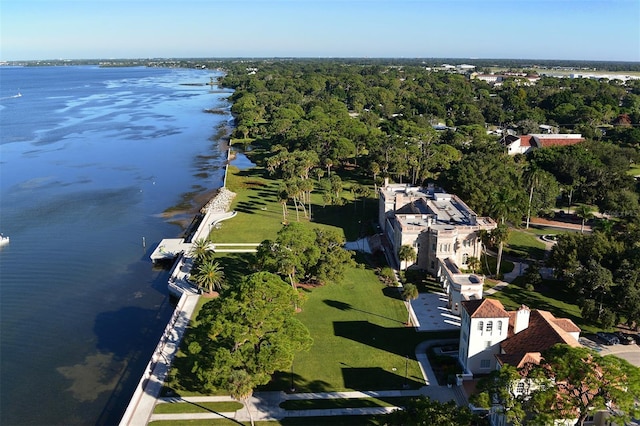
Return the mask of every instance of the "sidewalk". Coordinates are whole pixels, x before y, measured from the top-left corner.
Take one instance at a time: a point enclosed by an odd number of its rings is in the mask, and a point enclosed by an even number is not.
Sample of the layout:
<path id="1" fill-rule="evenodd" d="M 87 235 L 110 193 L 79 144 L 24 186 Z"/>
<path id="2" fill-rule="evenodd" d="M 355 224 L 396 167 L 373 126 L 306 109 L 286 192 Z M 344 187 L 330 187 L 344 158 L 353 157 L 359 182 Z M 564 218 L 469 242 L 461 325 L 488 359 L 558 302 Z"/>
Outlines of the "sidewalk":
<path id="1" fill-rule="evenodd" d="M 465 397 L 457 387 L 439 386 L 426 355 L 427 346 L 449 343 L 450 339 L 445 341 L 424 341 L 416 347 L 416 354 L 426 385 L 419 389 L 405 390 L 361 391 L 309 393 L 261 392 L 256 392 L 249 400 L 246 406 L 234 412 L 216 413 L 218 412 L 198 413 L 163 414 L 152 414 L 149 421 L 166 420 L 182 421 L 197 419 L 212 419 L 227 418 L 242 422 L 250 421 L 249 411 L 254 421 L 262 420 L 267 421 L 279 420 L 288 417 L 342 416 L 347 415 L 374 415 L 383 414 L 393 411 L 399 407 L 383 407 L 349 408 L 294 410 L 285 410 L 279 405 L 288 400 L 347 399 L 427 396 L 432 399 L 442 402 L 453 400 L 460 406 L 466 406 L 467 402 Z M 201 396 L 199 397 L 179 397 L 159 398 L 156 403 L 192 403 L 234 401 L 230 396 Z"/>

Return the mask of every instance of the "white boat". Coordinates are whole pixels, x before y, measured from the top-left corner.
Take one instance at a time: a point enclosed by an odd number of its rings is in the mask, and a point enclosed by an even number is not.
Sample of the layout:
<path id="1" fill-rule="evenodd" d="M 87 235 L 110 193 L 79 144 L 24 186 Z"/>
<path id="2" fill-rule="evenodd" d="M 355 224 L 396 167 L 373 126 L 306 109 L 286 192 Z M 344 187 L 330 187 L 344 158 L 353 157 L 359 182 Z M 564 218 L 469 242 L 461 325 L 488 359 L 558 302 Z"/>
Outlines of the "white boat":
<path id="1" fill-rule="evenodd" d="M 7 236 L 3 236 L 5 235 L 0 234 L 0 246 L 7 244 L 10 242 L 10 238 Z"/>

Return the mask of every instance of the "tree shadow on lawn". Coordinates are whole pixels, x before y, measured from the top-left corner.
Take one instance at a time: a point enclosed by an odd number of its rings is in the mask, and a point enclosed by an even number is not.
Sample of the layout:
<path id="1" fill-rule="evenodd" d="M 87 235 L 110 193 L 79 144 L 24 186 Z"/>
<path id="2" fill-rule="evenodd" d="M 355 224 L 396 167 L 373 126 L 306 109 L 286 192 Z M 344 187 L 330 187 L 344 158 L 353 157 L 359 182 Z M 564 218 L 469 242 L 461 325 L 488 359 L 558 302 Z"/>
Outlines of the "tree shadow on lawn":
<path id="1" fill-rule="evenodd" d="M 291 392 L 292 384 L 296 392 L 330 392 L 335 390 L 330 384 L 321 380 L 307 380 L 295 372 L 295 361 L 292 370 L 287 372 L 283 371 L 276 371 L 272 376 L 271 380 L 268 384 L 259 387 L 256 391 L 280 391 Z"/>
<path id="2" fill-rule="evenodd" d="M 385 286 L 382 291 L 385 296 L 396 300 L 403 300 L 401 290 L 401 288 L 399 287 Z"/>
<path id="3" fill-rule="evenodd" d="M 407 356 L 411 359 L 415 359 L 416 333 L 412 327 L 400 327 L 388 328 L 373 324 L 367 321 L 333 321 L 334 336 L 342 337 L 391 353 L 403 356 Z"/>
<path id="4" fill-rule="evenodd" d="M 400 324 L 404 324 L 404 322 L 371 312 L 362 310 L 360 309 L 354 308 L 351 304 L 339 301 L 327 299 L 324 299 L 322 302 L 329 306 L 343 311 L 347 311 L 351 310 L 364 313 L 366 314 L 375 316 L 392 321 L 392 322 L 396 322 Z"/>
<path id="5" fill-rule="evenodd" d="M 401 371 L 391 372 L 385 370 L 379 367 L 361 368 L 347 367 L 341 368 L 345 387 L 350 389 L 373 390 L 400 389 L 407 388 L 416 389 L 424 386 L 424 381 L 420 381 L 416 380 L 412 377 L 405 377 L 405 371 Z"/>
<path id="6" fill-rule="evenodd" d="M 509 244 L 508 247 L 505 248 L 504 253 L 511 256 L 521 258 L 524 260 L 529 259 L 541 260 L 545 258 L 546 250 L 542 248 L 520 245 Z"/>
<path id="7" fill-rule="evenodd" d="M 587 325 L 582 318 L 567 311 L 549 302 L 547 299 L 552 299 L 572 305 L 576 304 L 576 297 L 565 290 L 548 284 L 539 287 L 539 290 L 534 292 L 527 290 L 516 285 L 510 285 L 500 291 L 512 301 L 514 306 L 523 304 L 533 309 L 545 310 L 551 312 L 555 317 L 571 319 L 577 325 Z"/>

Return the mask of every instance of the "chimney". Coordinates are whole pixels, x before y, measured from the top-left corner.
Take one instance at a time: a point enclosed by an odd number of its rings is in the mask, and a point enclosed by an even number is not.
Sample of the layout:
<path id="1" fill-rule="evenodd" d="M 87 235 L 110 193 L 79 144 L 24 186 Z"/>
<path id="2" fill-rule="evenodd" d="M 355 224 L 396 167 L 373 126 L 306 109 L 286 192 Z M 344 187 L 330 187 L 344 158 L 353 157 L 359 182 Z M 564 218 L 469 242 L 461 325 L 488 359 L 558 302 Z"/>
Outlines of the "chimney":
<path id="1" fill-rule="evenodd" d="M 516 311 L 516 314 L 513 328 L 514 334 L 516 334 L 528 328 L 529 323 L 530 311 L 528 307 L 524 305 L 520 305 L 522 306 Z"/>

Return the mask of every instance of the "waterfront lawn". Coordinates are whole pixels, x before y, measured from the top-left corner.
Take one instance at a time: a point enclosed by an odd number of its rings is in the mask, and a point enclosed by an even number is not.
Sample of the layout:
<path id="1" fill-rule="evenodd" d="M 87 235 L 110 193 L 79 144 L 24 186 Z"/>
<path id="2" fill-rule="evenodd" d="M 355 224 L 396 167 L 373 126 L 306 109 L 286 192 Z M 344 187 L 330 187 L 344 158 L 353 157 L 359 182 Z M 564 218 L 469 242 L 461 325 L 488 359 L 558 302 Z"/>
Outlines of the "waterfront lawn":
<path id="1" fill-rule="evenodd" d="M 227 177 L 227 188 L 236 194 L 230 208 L 239 213 L 233 218 L 219 223 L 219 228 L 211 230 L 210 239 L 215 243 L 259 243 L 266 239 L 273 239 L 282 226 L 282 208 L 278 198 L 279 181 L 272 179 L 267 179 L 264 175 L 265 171 L 257 167 L 241 171 L 230 165 Z"/>
<path id="2" fill-rule="evenodd" d="M 232 401 L 224 401 L 222 402 L 201 402 L 193 403 L 189 402 L 171 403 L 164 403 L 156 404 L 153 414 L 196 413 L 201 413 L 212 412 L 221 413 L 234 412 L 243 408 L 243 403 Z"/>
<path id="3" fill-rule="evenodd" d="M 229 167 L 227 178 L 227 188 L 237 194 L 230 208 L 238 212 L 234 218 L 221 222 L 218 229 L 213 229 L 210 234 L 210 239 L 215 243 L 259 243 L 266 239 L 274 239 L 278 231 L 282 228 L 283 218 L 282 205 L 279 201 L 278 191 L 281 181 L 270 177 L 264 168 L 256 167 L 241 171 L 234 167 Z M 352 186 L 361 181 L 350 179 L 344 174 L 343 179 L 344 188 L 342 195 L 344 204 L 340 206 L 324 205 L 321 190 L 317 187 L 311 195 L 312 207 L 312 222 L 305 218 L 301 208 L 297 215 L 292 200 L 287 203 L 287 222 L 299 221 L 314 226 L 329 226 L 340 230 L 348 240 L 354 240 L 359 236 L 372 233 L 372 226 L 377 214 L 377 204 L 374 199 L 368 198 L 355 202 L 350 190 Z"/>
<path id="4" fill-rule="evenodd" d="M 576 295 L 565 289 L 565 284 L 554 280 L 544 280 L 537 290 L 527 290 L 519 285 L 523 277 L 517 277 L 512 284 L 488 297 L 500 300 L 507 310 L 514 310 L 518 308 L 523 304 L 532 309 L 539 309 L 549 311 L 557 317 L 562 317 L 571 319 L 577 326 L 581 328 L 583 333 L 588 332 L 595 332 L 599 330 L 582 318 L 580 309 L 575 303 Z"/>

